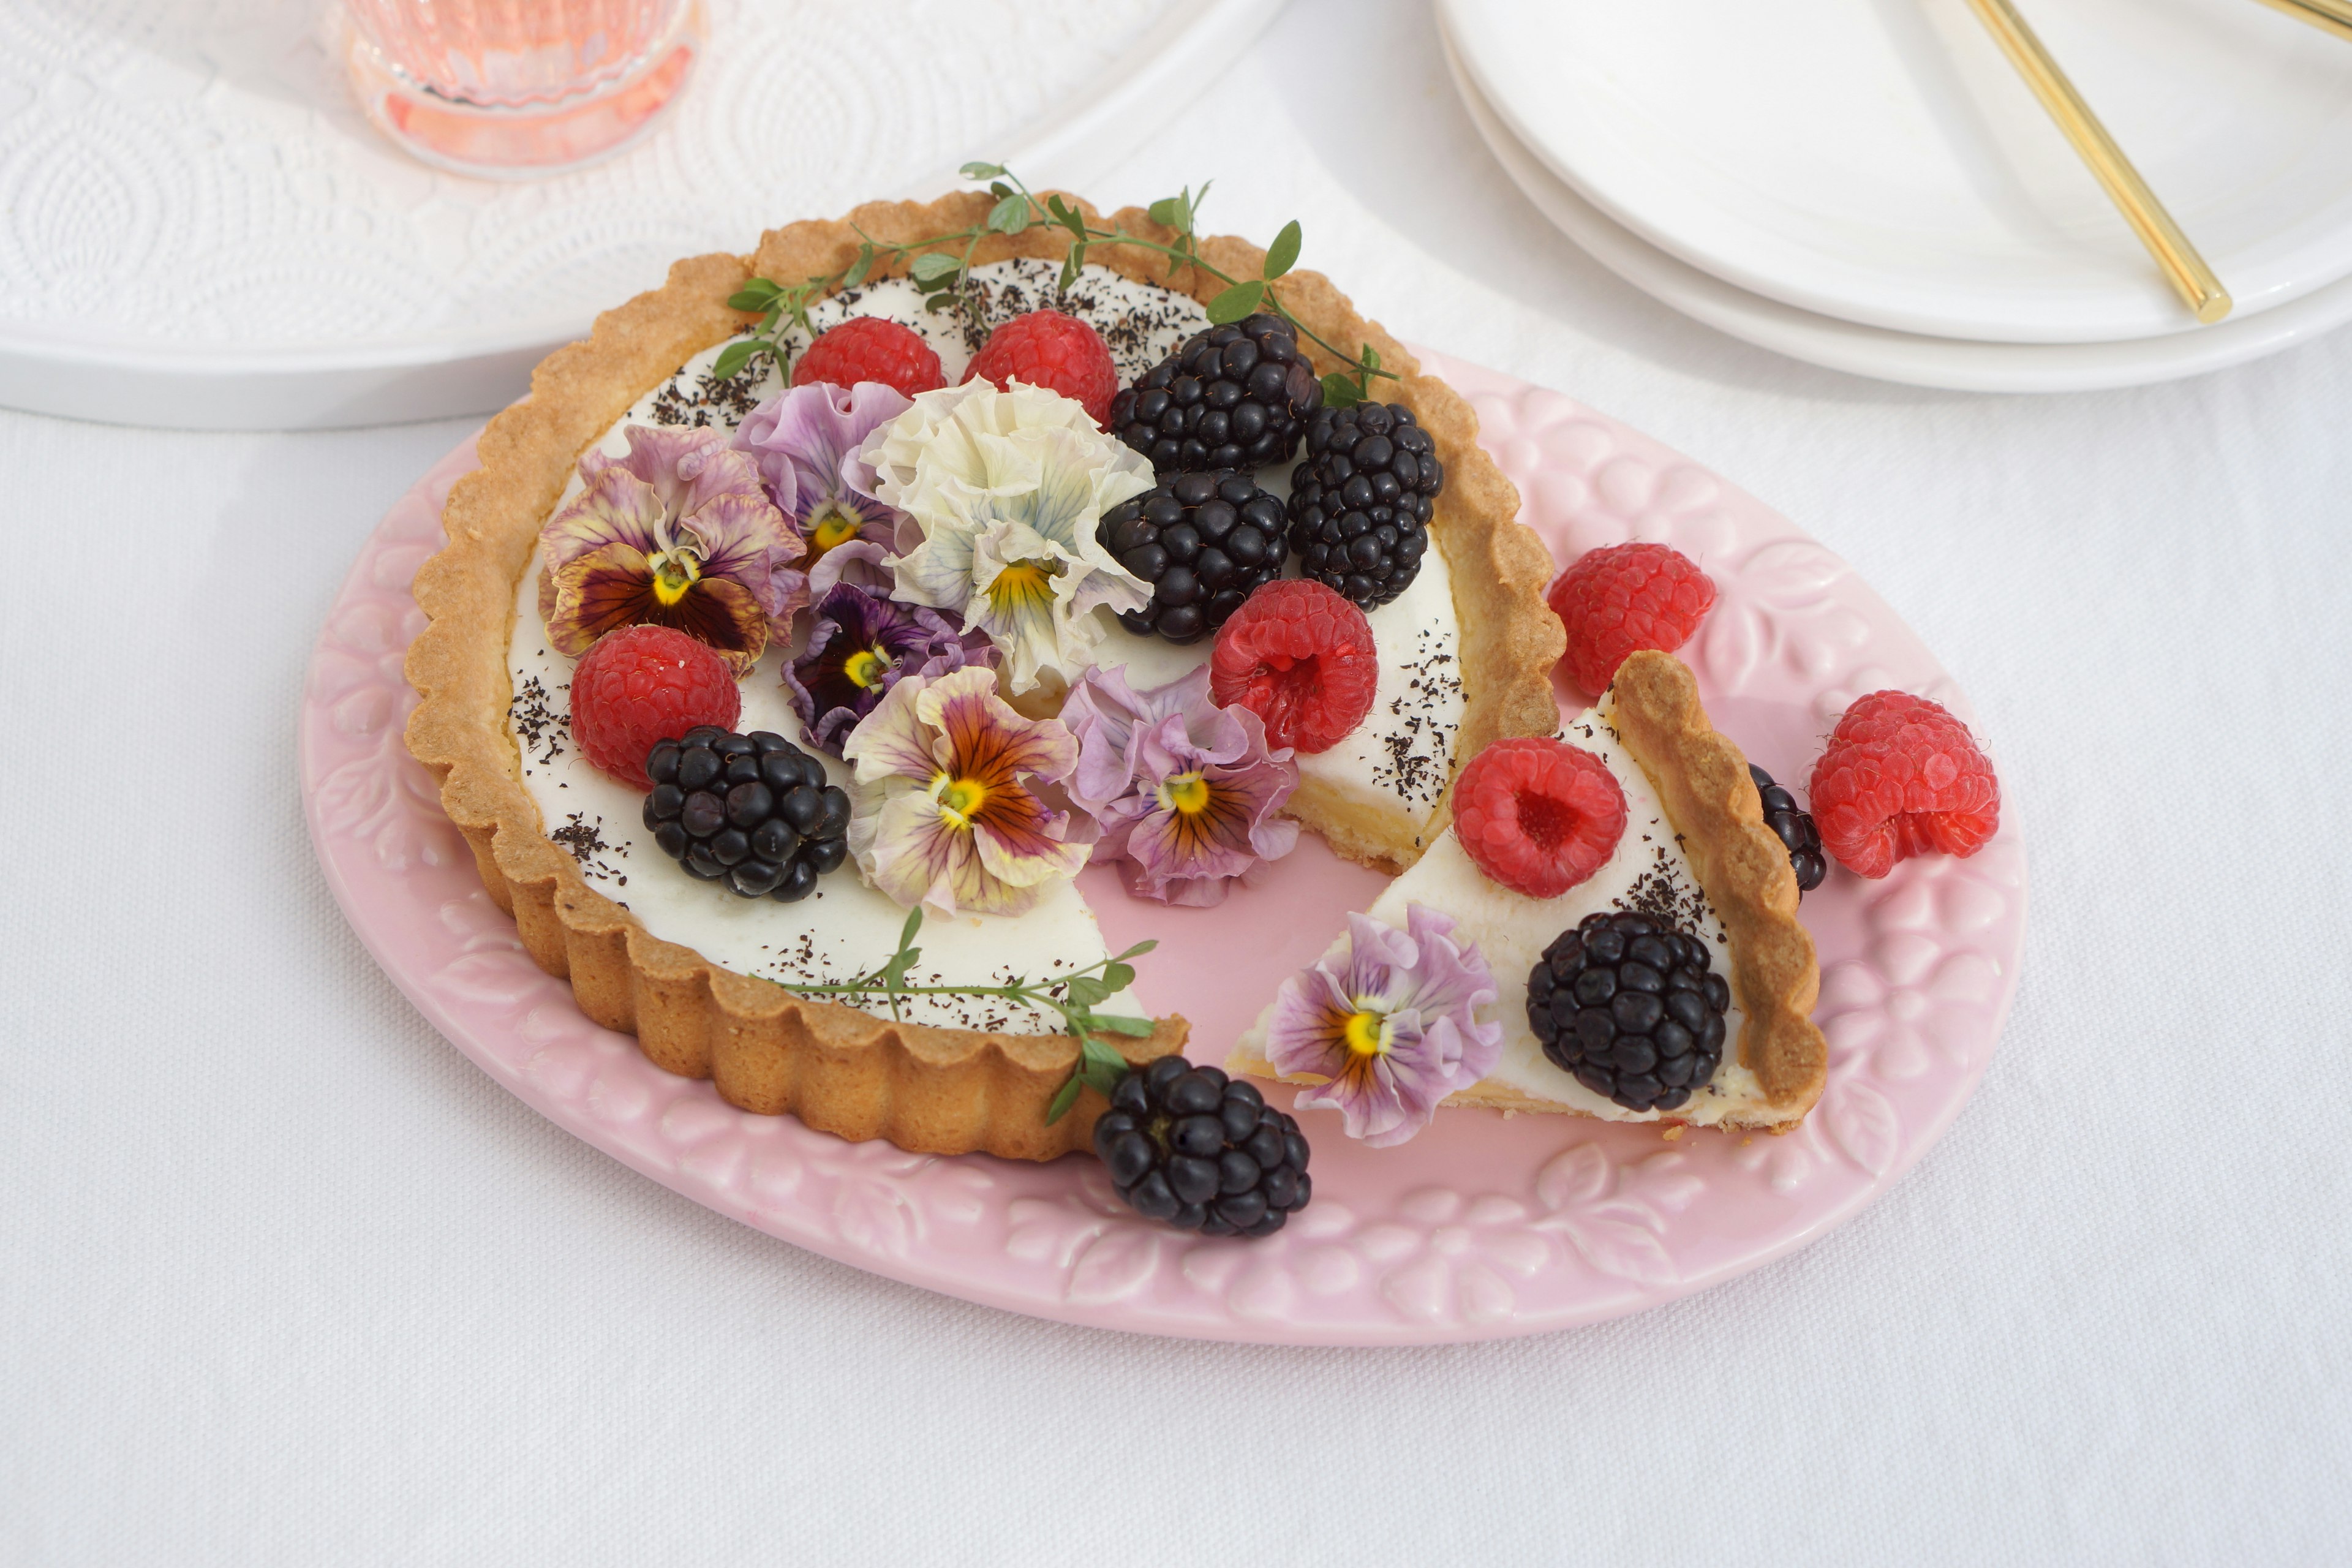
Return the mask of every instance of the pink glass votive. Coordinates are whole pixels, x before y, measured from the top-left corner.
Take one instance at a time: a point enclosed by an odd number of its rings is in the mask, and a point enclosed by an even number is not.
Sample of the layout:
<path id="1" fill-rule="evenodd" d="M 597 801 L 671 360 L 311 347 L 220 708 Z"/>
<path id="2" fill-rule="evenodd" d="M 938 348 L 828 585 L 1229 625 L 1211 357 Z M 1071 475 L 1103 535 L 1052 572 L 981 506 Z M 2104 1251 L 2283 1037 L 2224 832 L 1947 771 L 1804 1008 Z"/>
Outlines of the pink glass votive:
<path id="1" fill-rule="evenodd" d="M 526 178 L 579 166 L 621 151 L 644 135 L 686 85 L 703 44 L 702 0 L 346 0 L 352 24 L 347 64 L 370 121 L 412 155 L 441 168 L 493 178 Z"/>

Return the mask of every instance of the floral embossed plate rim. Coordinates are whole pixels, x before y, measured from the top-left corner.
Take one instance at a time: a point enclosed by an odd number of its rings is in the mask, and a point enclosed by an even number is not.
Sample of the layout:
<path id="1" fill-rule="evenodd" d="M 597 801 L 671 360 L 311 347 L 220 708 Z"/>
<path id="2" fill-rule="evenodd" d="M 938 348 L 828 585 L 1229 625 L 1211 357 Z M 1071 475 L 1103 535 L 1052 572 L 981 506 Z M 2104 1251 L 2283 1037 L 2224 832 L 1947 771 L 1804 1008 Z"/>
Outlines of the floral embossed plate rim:
<path id="1" fill-rule="evenodd" d="M 1832 1054 L 1828 1090 L 1803 1129 L 1784 1138 L 1685 1134 L 1559 1118 L 1450 1111 L 1412 1145 L 1378 1152 L 1346 1142 L 1327 1113 L 1307 1113 L 1318 1194 L 1284 1233 L 1255 1244 L 1182 1236 L 1140 1221 L 1112 1201 L 1098 1164 L 1080 1156 L 1046 1165 L 915 1155 L 734 1110 L 704 1082 L 672 1077 L 577 1011 L 567 984 L 538 971 L 478 881 L 470 857 L 401 739 L 413 700 L 400 661 L 423 619 L 408 593 L 415 569 L 440 545 L 439 510 L 450 482 L 475 464 L 468 440 L 403 496 L 367 542 L 320 633 L 305 692 L 299 744 L 307 814 L 322 871 L 352 926 L 386 972 L 436 1026 L 492 1077 L 559 1126 L 715 1211 L 839 1260 L 974 1301 L 1074 1323 L 1180 1336 L 1301 1344 L 1438 1344 L 1602 1321 L 1757 1268 L 1851 1217 L 1919 1159 L 1958 1113 L 1987 1067 L 2016 984 L 2026 908 L 2025 860 L 2013 815 L 1976 858 L 1911 860 L 1874 885 L 1839 871 L 1803 907 L 1822 956 L 1822 1020 Z M 1720 585 L 1719 605 L 1688 649 L 1715 721 L 1778 777 L 1801 784 L 1822 737 L 1853 695 L 1895 685 L 1969 710 L 1926 648 L 1845 563 L 1757 501 L 1652 440 L 1556 393 L 1426 353 L 1423 361 L 1474 400 L 1486 445 L 1523 492 L 1524 516 L 1560 557 L 1630 538 L 1666 541 L 1699 560 Z M 1205 1059 L 1379 883 L 1309 840 L 1247 904 L 1177 918 L 1121 897 L 1108 879 L 1089 890 L 1111 939 L 1166 935 L 1144 997 L 1191 1016 Z"/>

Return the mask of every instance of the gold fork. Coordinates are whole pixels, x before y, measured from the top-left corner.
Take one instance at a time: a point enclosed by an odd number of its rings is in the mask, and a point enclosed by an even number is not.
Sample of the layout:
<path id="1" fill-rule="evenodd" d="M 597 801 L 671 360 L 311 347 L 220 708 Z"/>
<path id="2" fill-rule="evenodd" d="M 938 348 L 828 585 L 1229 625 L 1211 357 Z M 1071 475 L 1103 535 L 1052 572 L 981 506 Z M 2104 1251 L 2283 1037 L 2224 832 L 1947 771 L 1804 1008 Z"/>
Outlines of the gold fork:
<path id="1" fill-rule="evenodd" d="M 1971 6 L 2126 220 L 2167 279 L 2200 322 L 2217 322 L 2229 313 L 2233 302 L 2220 280 L 2009 0 L 1969 0 Z M 2321 0 L 2267 0 L 2284 8 L 2312 5 Z"/>

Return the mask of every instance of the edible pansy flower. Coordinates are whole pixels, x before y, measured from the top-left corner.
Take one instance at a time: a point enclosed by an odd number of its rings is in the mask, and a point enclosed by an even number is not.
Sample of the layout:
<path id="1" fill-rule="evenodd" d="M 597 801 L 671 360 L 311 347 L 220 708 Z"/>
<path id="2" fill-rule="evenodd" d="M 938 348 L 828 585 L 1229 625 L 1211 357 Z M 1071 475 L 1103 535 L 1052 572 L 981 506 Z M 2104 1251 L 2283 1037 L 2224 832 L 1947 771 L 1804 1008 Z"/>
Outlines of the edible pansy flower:
<path id="1" fill-rule="evenodd" d="M 837 756 L 848 732 L 879 705 L 888 689 L 908 675 L 937 676 L 993 657 L 985 639 L 967 637 L 932 610 L 892 602 L 884 588 L 844 581 L 832 585 L 815 604 L 804 651 L 783 668 L 782 683 L 813 743 Z"/>
<path id="2" fill-rule="evenodd" d="M 866 474 L 852 459 L 873 430 L 907 410 L 909 399 L 888 384 L 865 381 L 849 389 L 820 382 L 790 388 L 757 406 L 734 434 L 730 446 L 752 458 L 769 494 L 803 542 L 811 599 L 822 596 L 847 573 L 856 580 L 852 562 L 877 563 L 892 549 L 897 512 L 876 498 L 853 487 L 853 477 Z M 871 568 L 873 581 L 888 581 L 877 565 Z"/>
<path id="3" fill-rule="evenodd" d="M 1282 984 L 1267 1027 L 1267 1058 L 1279 1073 L 1323 1079 L 1297 1097 L 1298 1106 L 1329 1106 L 1341 1111 L 1346 1133 L 1376 1148 L 1407 1142 L 1425 1126 L 1444 1097 L 1491 1072 L 1501 1052 L 1501 1025 L 1476 1022 L 1477 1010 L 1496 1001 L 1498 992 L 1476 947 L 1460 948 L 1451 939 L 1452 919 L 1412 902 L 1402 933 L 1361 913 L 1350 914 L 1347 945 Z"/>
<path id="4" fill-rule="evenodd" d="M 540 605 L 553 646 L 576 658 L 605 633 L 634 623 L 664 625 L 687 632 L 716 648 L 740 676 L 757 661 L 772 631 L 805 600 L 805 577 L 793 567 L 803 547 L 767 493 L 750 458 L 729 448 L 719 432 L 627 426 L 628 453 L 616 460 L 593 448 L 580 460 L 583 490 L 542 528 Z"/>
<path id="5" fill-rule="evenodd" d="M 1079 742 L 1078 763 L 1067 789 L 1072 799 L 1095 817 L 1103 833 L 1095 858 L 1116 860 L 1130 893 L 1182 906 L 1207 907 L 1222 902 L 1234 880 L 1245 879 L 1260 864 L 1288 853 L 1297 841 L 1298 826 L 1274 815 L 1296 787 L 1298 775 L 1288 751 L 1268 752 L 1262 721 L 1246 708 L 1220 708 L 1210 699 L 1210 669 L 1204 665 L 1173 683 L 1136 693 L 1121 668 L 1088 669 L 1073 687 L 1060 717 Z"/>
<path id="6" fill-rule="evenodd" d="M 925 903 L 944 913 L 1017 914 L 1033 906 L 1053 882 L 1071 879 L 1088 858 L 1088 846 L 1066 840 L 1069 815 L 1048 807 L 1036 789 L 1066 779 L 1076 763 L 1076 744 L 1060 721 L 1026 720 L 996 695 L 994 672 L 985 668 L 969 667 L 936 677 L 908 676 L 890 687 L 875 710 L 850 733 L 842 754 L 855 768 L 848 845 L 867 881 L 905 908 Z"/>
<path id="7" fill-rule="evenodd" d="M 1105 629 L 1090 612 L 1098 605 L 1138 610 L 1149 603 L 1150 589 L 1118 563 L 1095 535 L 1103 510 L 1153 486 L 1151 468 L 1142 457 L 1102 432 L 1077 403 L 1045 389 L 1017 384 L 1008 391 L 975 381 L 919 395 L 906 412 L 876 430 L 860 449 L 866 493 L 906 514 L 897 553 L 886 560 L 895 579 L 894 596 L 961 616 L 964 628 L 983 631 L 1002 652 L 1011 691 L 1027 692 L 1050 675 L 1070 682 L 1089 665 Z"/>

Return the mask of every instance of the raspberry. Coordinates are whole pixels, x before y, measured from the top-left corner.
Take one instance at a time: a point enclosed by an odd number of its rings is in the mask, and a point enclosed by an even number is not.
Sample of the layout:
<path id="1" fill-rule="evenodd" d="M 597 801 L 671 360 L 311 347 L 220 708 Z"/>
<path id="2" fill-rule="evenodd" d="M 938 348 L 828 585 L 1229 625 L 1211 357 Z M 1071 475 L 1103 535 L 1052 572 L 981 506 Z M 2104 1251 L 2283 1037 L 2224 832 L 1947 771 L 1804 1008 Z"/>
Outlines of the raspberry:
<path id="1" fill-rule="evenodd" d="M 1492 742 L 1465 767 L 1454 789 L 1454 825 L 1458 842 L 1487 878 L 1528 898 L 1554 899 L 1584 880 L 1609 860 L 1623 834 L 1628 812 L 1622 788 L 1603 762 L 1592 753 L 1555 739 L 1517 738 Z"/>
<path id="2" fill-rule="evenodd" d="M 900 323 L 879 316 L 851 317 L 817 336 L 794 364 L 790 382 L 794 387 L 819 382 L 848 387 L 868 381 L 888 384 L 908 397 L 946 385 L 938 354 L 919 334 Z"/>
<path id="3" fill-rule="evenodd" d="M 654 625 L 634 625 L 605 635 L 579 660 L 572 684 L 572 729 L 584 756 L 596 768 L 642 791 L 653 787 L 645 767 L 647 753 L 657 741 L 678 738 L 699 725 L 713 724 L 730 731 L 740 711 L 740 694 L 729 667 L 709 646 L 681 631 Z"/>
<path id="4" fill-rule="evenodd" d="M 1245 706 L 1264 721 L 1268 744 L 1310 753 L 1328 750 L 1360 726 L 1370 712 L 1377 688 L 1378 660 L 1373 634 L 1361 609 L 1322 584 L 1300 578 L 1274 581 L 1255 593 L 1220 630 L 1212 658 L 1212 696 L 1220 706 Z"/>
<path id="5" fill-rule="evenodd" d="M 1098 426 L 1107 423 L 1112 400 L 1118 390 L 1117 373 L 1108 350 L 1097 330 L 1086 321 L 1050 309 L 1024 314 L 996 328 L 968 367 L 963 380 L 983 379 L 1004 390 L 1014 381 L 1048 389 L 1079 403 Z"/>
<path id="6" fill-rule="evenodd" d="M 1605 691 L 1626 656 L 1641 648 L 1672 652 L 1686 641 L 1716 601 L 1717 588 L 1694 563 L 1671 548 L 1654 543 L 1629 543 L 1588 552 L 1564 572 L 1548 591 L 1548 602 L 1565 625 L 1569 639 L 1564 661 L 1578 686 L 1593 696 Z"/>
<path id="7" fill-rule="evenodd" d="M 1990 763 L 1962 722 L 1933 700 L 1898 691 L 1882 690 L 1859 698 L 1842 717 L 1812 773 L 1810 795 L 1822 846 L 1842 864 L 1865 878 L 1883 878 L 1899 860 L 1934 850 L 1964 858 L 1974 854 L 1994 834 L 1999 823 L 1999 784 Z"/>

